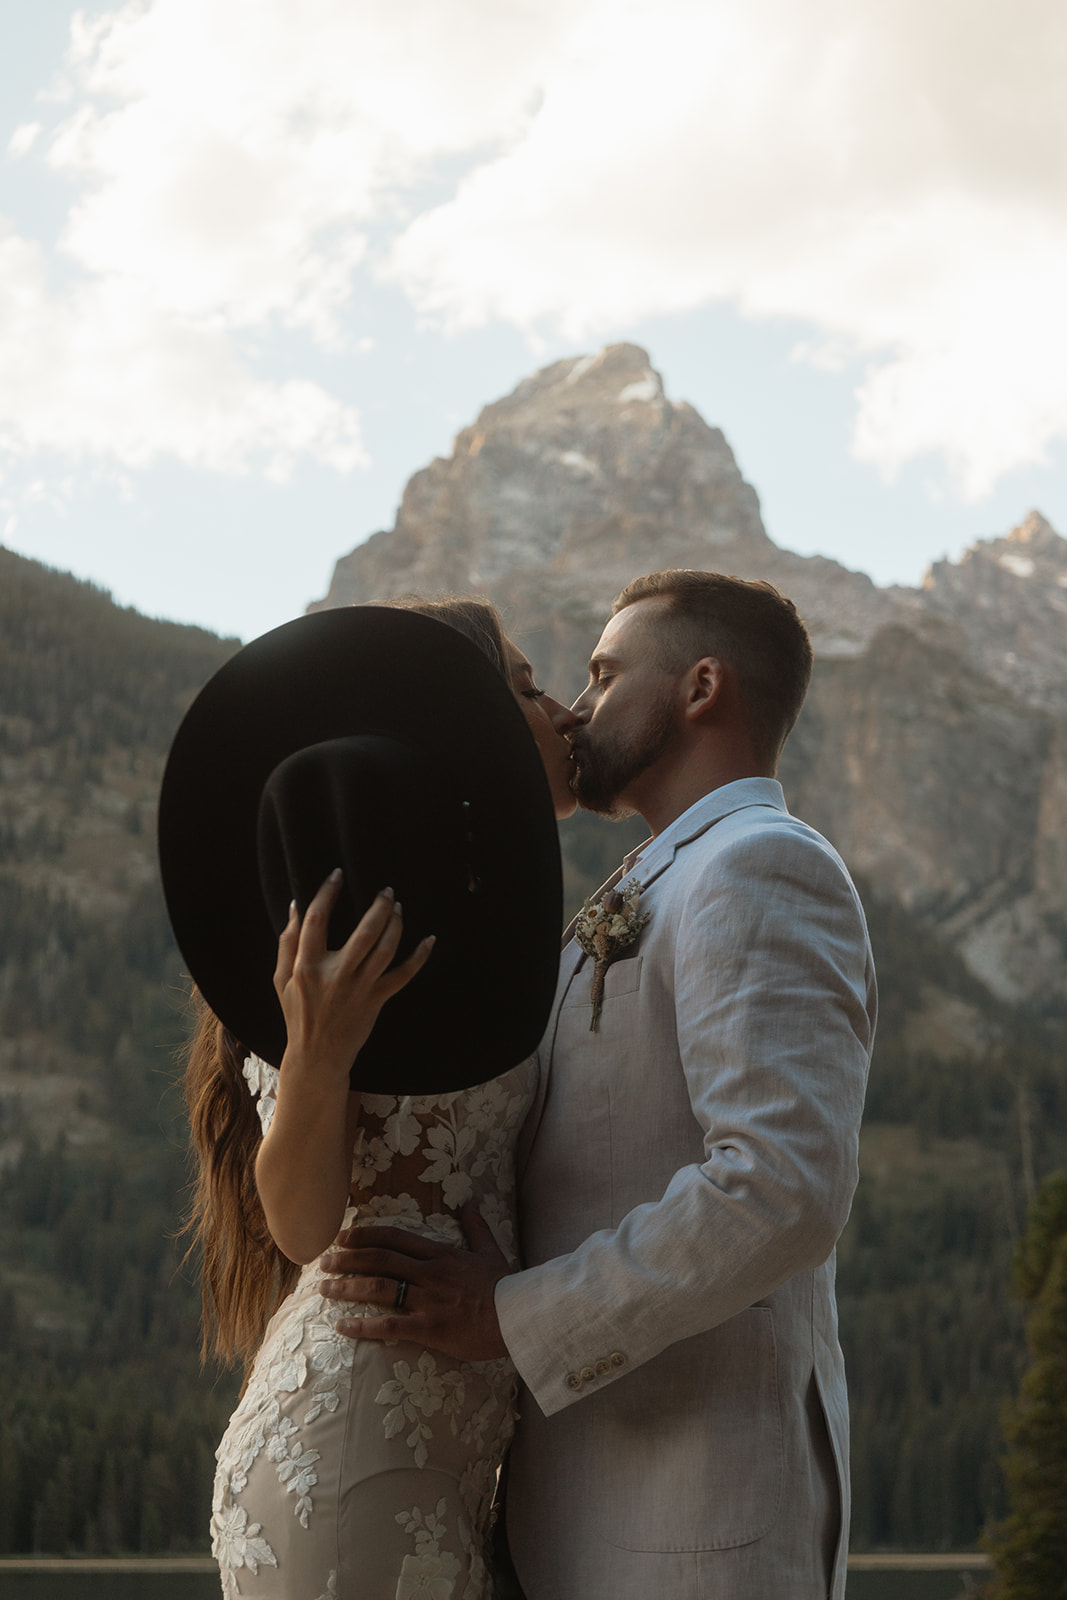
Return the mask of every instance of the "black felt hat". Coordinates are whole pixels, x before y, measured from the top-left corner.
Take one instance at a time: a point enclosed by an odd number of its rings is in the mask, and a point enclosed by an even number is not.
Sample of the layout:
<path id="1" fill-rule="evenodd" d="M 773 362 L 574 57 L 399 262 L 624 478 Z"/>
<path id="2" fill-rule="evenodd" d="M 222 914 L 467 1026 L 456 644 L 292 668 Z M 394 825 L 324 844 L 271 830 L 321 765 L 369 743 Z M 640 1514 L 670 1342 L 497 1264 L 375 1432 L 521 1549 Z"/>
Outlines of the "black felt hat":
<path id="1" fill-rule="evenodd" d="M 562 902 L 560 857 L 552 803 L 540 756 L 511 688 L 476 646 L 444 622 L 397 608 L 362 606 L 321 612 L 289 622 L 247 645 L 214 675 L 188 710 L 171 747 L 159 802 L 159 846 L 165 899 L 179 948 L 207 1004 L 248 1050 L 277 1066 L 286 1046 L 284 1019 L 272 983 L 278 937 L 294 897 L 301 913 L 332 867 L 344 869 L 343 893 L 331 921 L 330 946 L 340 945 L 381 888 L 391 884 L 405 911 L 399 961 L 429 932 L 438 935 L 432 957 L 410 985 L 387 1003 L 352 1069 L 352 1087 L 370 1092 L 435 1094 L 468 1087 L 505 1071 L 533 1051 L 546 1025 L 556 982 Z"/>

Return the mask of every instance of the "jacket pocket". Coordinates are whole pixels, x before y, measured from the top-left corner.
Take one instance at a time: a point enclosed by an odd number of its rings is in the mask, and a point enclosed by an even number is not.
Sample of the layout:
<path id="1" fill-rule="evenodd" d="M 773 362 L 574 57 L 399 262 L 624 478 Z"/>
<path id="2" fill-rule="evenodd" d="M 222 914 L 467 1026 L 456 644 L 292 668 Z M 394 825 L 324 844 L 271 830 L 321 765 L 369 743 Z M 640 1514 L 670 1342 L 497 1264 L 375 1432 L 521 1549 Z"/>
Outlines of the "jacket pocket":
<path id="1" fill-rule="evenodd" d="M 596 1496 L 596 1532 L 609 1543 L 626 1550 L 668 1552 L 724 1549 L 752 1543 L 770 1530 L 779 1515 L 782 1500 L 784 1460 L 773 1311 L 760 1305 L 746 1310 L 707 1334 L 678 1343 L 587 1402 L 594 1407 L 593 1433 L 596 1467 L 589 1491 Z"/>
<path id="2" fill-rule="evenodd" d="M 605 1002 L 612 998 L 637 991 L 640 987 L 643 956 L 638 955 L 627 958 L 621 957 L 610 964 L 605 974 L 604 994 Z M 591 959 L 587 960 L 571 982 L 561 1008 L 577 1005 L 591 1005 L 591 993 L 594 965 Z"/>

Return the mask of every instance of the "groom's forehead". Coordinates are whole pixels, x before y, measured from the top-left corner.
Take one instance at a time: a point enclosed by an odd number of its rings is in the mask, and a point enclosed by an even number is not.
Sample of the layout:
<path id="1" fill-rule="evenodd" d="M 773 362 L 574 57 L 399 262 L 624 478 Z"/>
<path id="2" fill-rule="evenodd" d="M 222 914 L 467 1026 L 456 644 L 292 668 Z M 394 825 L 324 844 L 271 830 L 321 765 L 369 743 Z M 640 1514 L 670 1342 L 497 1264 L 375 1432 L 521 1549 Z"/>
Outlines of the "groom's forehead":
<path id="1" fill-rule="evenodd" d="M 634 602 L 609 619 L 591 656 L 591 664 L 601 664 L 607 661 L 632 660 L 640 657 L 654 644 L 658 627 L 662 626 L 664 607 L 658 599 L 648 599 Z"/>

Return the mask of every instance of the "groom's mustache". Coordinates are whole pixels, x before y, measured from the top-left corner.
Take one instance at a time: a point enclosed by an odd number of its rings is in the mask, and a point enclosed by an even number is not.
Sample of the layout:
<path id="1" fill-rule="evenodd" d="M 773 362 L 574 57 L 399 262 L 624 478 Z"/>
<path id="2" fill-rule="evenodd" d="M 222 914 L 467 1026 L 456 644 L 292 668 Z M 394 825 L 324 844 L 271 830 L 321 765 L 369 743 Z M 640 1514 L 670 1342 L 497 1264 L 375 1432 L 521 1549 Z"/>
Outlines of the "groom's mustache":
<path id="1" fill-rule="evenodd" d="M 587 740 L 583 739 L 579 734 L 567 734 L 566 737 L 571 747 L 571 760 L 576 769 L 583 757 L 587 757 L 589 748 Z"/>

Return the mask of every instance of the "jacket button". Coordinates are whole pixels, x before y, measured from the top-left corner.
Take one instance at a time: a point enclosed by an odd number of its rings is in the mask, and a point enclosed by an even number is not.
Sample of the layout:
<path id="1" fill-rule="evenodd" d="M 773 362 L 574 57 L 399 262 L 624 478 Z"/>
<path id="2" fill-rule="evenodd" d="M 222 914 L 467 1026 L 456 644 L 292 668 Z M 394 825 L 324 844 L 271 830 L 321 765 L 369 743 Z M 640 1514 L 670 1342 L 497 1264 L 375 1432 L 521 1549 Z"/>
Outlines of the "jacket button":
<path id="1" fill-rule="evenodd" d="M 604 1376 L 609 1374 L 611 1370 L 611 1362 L 607 1359 L 600 1359 L 596 1365 L 596 1372 L 598 1376 Z"/>
<path id="2" fill-rule="evenodd" d="M 626 1362 L 626 1357 L 623 1352 L 616 1350 L 611 1353 L 610 1358 L 611 1365 L 615 1367 L 622 1367 Z"/>
<path id="3" fill-rule="evenodd" d="M 580 1377 L 582 1382 L 589 1382 L 595 1380 L 597 1374 L 592 1366 L 587 1366 L 581 1369 Z"/>
<path id="4" fill-rule="evenodd" d="M 565 1379 L 566 1386 L 572 1390 L 580 1390 L 582 1386 L 582 1379 L 577 1372 L 570 1372 Z"/>

